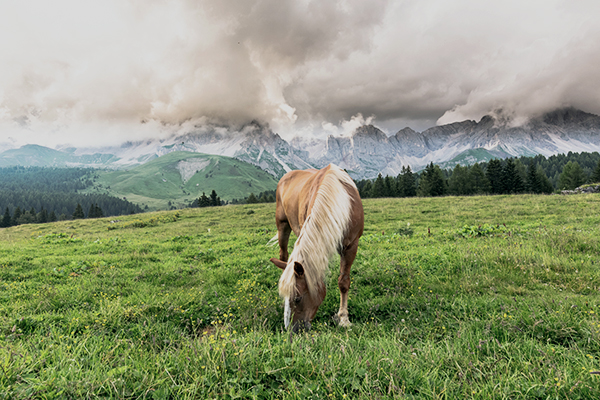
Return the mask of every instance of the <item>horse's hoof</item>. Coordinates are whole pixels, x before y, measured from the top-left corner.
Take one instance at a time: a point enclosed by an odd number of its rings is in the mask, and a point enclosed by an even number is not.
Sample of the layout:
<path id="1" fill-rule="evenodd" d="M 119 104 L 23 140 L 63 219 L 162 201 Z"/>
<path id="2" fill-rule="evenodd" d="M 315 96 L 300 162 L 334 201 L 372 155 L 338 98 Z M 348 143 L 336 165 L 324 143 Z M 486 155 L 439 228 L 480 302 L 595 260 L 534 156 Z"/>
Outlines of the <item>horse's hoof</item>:
<path id="1" fill-rule="evenodd" d="M 341 317 L 337 314 L 336 313 L 333 317 L 333 319 L 339 326 L 347 328 L 352 326 L 352 324 L 349 320 L 347 316 L 343 316 Z"/>

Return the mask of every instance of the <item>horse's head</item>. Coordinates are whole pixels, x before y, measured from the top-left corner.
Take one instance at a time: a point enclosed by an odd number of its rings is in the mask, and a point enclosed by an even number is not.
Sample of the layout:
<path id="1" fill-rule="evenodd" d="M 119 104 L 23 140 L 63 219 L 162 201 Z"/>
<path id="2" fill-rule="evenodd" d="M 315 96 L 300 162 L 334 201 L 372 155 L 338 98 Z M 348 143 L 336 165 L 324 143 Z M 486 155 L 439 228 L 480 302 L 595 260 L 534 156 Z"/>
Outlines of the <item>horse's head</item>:
<path id="1" fill-rule="evenodd" d="M 284 323 L 286 328 L 289 326 L 291 318 L 292 330 L 295 333 L 302 330 L 308 330 L 312 327 L 310 322 L 314 317 L 326 294 L 326 290 L 324 285 L 313 294 L 309 292 L 304 269 L 300 262 L 293 261 L 293 273 L 295 284 L 294 290 L 292 290 L 293 295 L 284 297 L 285 302 Z M 278 259 L 271 258 L 271 262 L 284 271 L 286 270 L 288 264 Z"/>

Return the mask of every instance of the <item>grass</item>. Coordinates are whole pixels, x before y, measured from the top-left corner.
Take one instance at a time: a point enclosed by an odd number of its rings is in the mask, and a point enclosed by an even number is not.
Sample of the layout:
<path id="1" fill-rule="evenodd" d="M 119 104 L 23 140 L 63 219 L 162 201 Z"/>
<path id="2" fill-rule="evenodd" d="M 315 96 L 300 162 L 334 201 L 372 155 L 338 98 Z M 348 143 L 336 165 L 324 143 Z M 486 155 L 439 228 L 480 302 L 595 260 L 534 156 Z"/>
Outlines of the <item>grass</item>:
<path id="1" fill-rule="evenodd" d="M 277 181 L 273 176 L 253 165 L 228 157 L 188 152 L 173 152 L 126 171 L 98 171 L 99 177 L 92 188 L 85 190 L 89 193 L 107 193 L 116 197 L 122 197 L 143 207 L 147 205 L 150 210 L 167 210 L 172 205 L 179 208 L 187 207 L 195 199 L 201 196 L 203 192 L 208 196 L 214 189 L 222 200 L 243 199 L 251 193 L 258 193 L 276 188 Z M 195 163 L 196 166 L 186 173 L 180 172 L 179 163 Z M 193 170 L 198 167 L 198 171 Z"/>
<path id="2" fill-rule="evenodd" d="M 283 328 L 281 300 L 277 296 L 278 269 L 267 262 L 278 250 L 264 245 L 274 234 L 274 204 L 264 204 L 162 212 L 109 219 L 69 221 L 40 225 L 26 225 L 0 230 L 0 398 L 114 398 L 118 399 L 217 398 L 387 398 L 462 399 L 599 398 L 600 360 L 600 272 L 600 195 L 536 196 L 511 196 L 365 200 L 366 228 L 353 269 L 349 305 L 352 329 L 340 329 L 331 322 L 339 302 L 336 259 L 332 261 L 327 295 L 310 332 L 291 337 Z"/>

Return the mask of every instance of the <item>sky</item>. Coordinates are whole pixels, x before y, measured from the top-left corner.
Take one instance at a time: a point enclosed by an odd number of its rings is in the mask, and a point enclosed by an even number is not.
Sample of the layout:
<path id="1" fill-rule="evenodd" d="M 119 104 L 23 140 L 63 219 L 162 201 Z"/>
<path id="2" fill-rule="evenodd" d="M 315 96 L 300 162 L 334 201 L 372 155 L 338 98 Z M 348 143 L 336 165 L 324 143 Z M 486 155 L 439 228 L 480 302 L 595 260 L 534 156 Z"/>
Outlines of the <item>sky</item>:
<path id="1" fill-rule="evenodd" d="M 100 1 L 62 0 L 3 0 L 0 6 L 0 149 L 34 143 L 50 146 L 103 146 L 172 135 L 207 123 L 235 128 L 254 120 L 267 124 L 285 139 L 300 136 L 346 135 L 362 124 L 373 123 L 390 135 L 407 126 L 420 131 L 432 126 L 469 119 L 478 120 L 488 113 L 501 112 L 517 124 L 556 108 L 570 106 L 600 115 L 600 2 L 596 0 L 514 0 L 492 1 L 470 0 L 314 0 L 106 0 Z"/>

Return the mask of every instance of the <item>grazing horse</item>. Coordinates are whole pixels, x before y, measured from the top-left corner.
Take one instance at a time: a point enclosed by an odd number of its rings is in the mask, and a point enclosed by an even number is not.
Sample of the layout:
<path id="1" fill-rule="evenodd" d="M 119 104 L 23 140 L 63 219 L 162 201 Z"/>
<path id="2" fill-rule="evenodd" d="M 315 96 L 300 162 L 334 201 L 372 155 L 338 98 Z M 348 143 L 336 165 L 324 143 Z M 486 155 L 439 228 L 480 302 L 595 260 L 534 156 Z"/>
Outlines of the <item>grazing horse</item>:
<path id="1" fill-rule="evenodd" d="M 285 302 L 284 323 L 287 330 L 293 314 L 292 327 L 294 332 L 303 329 L 310 330 L 310 322 L 314 317 L 326 294 L 325 276 L 328 268 L 329 259 L 337 252 L 341 255 L 340 272 L 338 283 L 340 294 L 340 308 L 334 318 L 340 325 L 346 327 L 351 325 L 348 316 L 347 304 L 350 281 L 349 273 L 357 252 L 359 239 L 363 232 L 364 224 L 364 214 L 361 200 L 357 189 L 353 181 L 346 172 L 337 166 L 332 164 L 320 170 L 297 170 L 289 172 L 282 177 L 278 184 L 276 194 L 276 221 L 280 251 L 279 259 L 271 258 L 272 262 L 283 271 L 279 281 L 279 293 Z M 291 255 L 288 254 L 288 242 L 291 230 L 298 237 Z"/>

